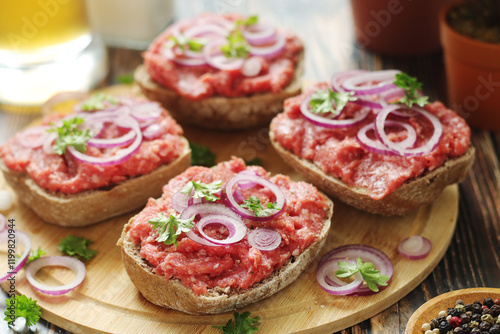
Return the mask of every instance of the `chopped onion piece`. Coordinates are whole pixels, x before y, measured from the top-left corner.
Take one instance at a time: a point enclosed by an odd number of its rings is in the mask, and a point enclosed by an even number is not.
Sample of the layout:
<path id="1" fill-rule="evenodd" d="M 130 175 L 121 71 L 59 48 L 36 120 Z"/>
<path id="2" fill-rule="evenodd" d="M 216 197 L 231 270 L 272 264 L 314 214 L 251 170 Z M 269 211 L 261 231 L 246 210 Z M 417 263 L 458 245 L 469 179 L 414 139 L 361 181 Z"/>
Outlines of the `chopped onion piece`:
<path id="1" fill-rule="evenodd" d="M 344 80 L 342 84 L 342 88 L 347 91 L 353 91 L 357 95 L 378 94 L 389 89 L 397 87 L 394 83 L 396 74 L 401 72 L 398 70 L 385 70 L 381 71 L 378 71 L 362 73 L 358 75 L 350 77 Z"/>
<path id="2" fill-rule="evenodd" d="M 432 247 L 432 244 L 430 240 L 424 237 L 418 235 L 414 235 L 414 236 L 407 238 L 401 242 L 398 246 L 398 251 L 402 256 L 412 260 L 421 259 L 427 257 Z"/>
<path id="3" fill-rule="evenodd" d="M 270 228 L 264 227 L 260 227 L 262 228 L 258 228 L 250 230 L 247 235 L 247 239 L 249 244 L 259 250 L 264 251 L 268 251 L 276 249 L 281 243 L 282 238 L 279 232 Z"/>
<path id="4" fill-rule="evenodd" d="M 65 294 L 73 290 L 82 283 L 85 277 L 86 269 L 83 262 L 73 257 L 67 256 L 46 256 L 48 257 L 43 257 L 30 262 L 26 268 L 26 277 L 33 287 L 40 292 L 49 295 L 60 295 Z M 71 283 L 60 286 L 48 286 L 37 281 L 34 277 L 40 269 L 48 266 L 60 266 L 65 267 L 71 270 L 75 273 L 75 278 Z"/>
<path id="5" fill-rule="evenodd" d="M 30 238 L 25 232 L 18 230 L 3 230 L 0 234 L 0 245 L 7 245 L 9 240 L 14 240 L 14 244 L 16 248 L 16 253 L 14 254 L 19 254 L 21 252 L 17 252 L 17 247 L 20 246 L 23 248 L 23 253 L 19 257 L 15 257 L 15 261 L 11 262 L 9 258 L 9 269 L 7 273 L 0 273 L 0 283 L 6 281 L 12 274 L 20 271 L 25 265 L 27 261 L 32 247 L 32 243 Z M 10 269 L 12 264 L 15 269 Z M 5 248 L 5 252 L 7 252 L 7 248 Z"/>

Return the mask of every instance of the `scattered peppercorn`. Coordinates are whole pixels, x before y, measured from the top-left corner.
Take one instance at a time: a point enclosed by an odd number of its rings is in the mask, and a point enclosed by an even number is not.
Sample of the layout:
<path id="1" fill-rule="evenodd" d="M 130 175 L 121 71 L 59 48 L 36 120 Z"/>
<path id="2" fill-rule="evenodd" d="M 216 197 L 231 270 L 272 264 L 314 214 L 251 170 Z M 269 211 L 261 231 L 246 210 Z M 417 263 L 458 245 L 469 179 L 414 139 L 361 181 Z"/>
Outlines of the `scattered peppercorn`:
<path id="1" fill-rule="evenodd" d="M 439 327 L 440 333 L 447 333 L 447 332 L 452 330 L 452 327 L 449 322 L 445 320 L 445 321 L 440 322 Z"/>
<path id="2" fill-rule="evenodd" d="M 489 331 L 489 330 L 492 326 L 492 324 L 486 321 L 484 321 L 480 323 L 479 328 L 482 331 Z"/>
<path id="3" fill-rule="evenodd" d="M 450 325 L 454 328 L 459 327 L 461 324 L 461 319 L 457 316 L 452 316 L 449 320 Z"/>
<path id="4" fill-rule="evenodd" d="M 490 315 L 492 314 L 486 314 L 481 317 L 481 321 L 485 321 L 491 323 L 489 324 L 494 324 L 494 321 L 492 316 Z"/>
<path id="5" fill-rule="evenodd" d="M 462 324 L 466 324 L 470 322 L 471 321 L 471 317 L 467 313 L 463 313 L 462 315 L 461 313 L 460 319 L 461 317 Z"/>
<path id="6" fill-rule="evenodd" d="M 473 321 L 480 322 L 481 316 L 480 314 L 473 314 L 471 318 L 472 320 Z"/>
<path id="7" fill-rule="evenodd" d="M 471 330 L 471 334 L 479 334 L 482 332 L 478 329 L 480 328 L 475 328 Z"/>
<path id="8" fill-rule="evenodd" d="M 461 327 L 456 327 L 455 329 L 454 327 L 453 333 L 458 333 L 462 334 L 466 333 L 464 329 Z"/>
<path id="9" fill-rule="evenodd" d="M 478 328 L 479 326 L 479 322 L 474 320 L 470 322 L 469 325 L 470 328 Z"/>
<path id="10" fill-rule="evenodd" d="M 488 297 L 484 299 L 483 304 L 484 305 L 485 305 L 489 308 L 491 308 L 494 304 L 494 302 L 492 298 L 490 297 Z"/>
<path id="11" fill-rule="evenodd" d="M 494 317 L 496 317 L 500 315 L 500 305 L 497 305 L 495 304 L 490 307 L 490 314 Z"/>
<path id="12" fill-rule="evenodd" d="M 490 334 L 500 334 L 500 324 L 495 324 L 490 328 L 489 333 Z"/>
<path id="13" fill-rule="evenodd" d="M 482 312 L 482 304 L 480 302 L 476 301 L 472 304 L 472 312 L 477 314 L 481 314 Z"/>

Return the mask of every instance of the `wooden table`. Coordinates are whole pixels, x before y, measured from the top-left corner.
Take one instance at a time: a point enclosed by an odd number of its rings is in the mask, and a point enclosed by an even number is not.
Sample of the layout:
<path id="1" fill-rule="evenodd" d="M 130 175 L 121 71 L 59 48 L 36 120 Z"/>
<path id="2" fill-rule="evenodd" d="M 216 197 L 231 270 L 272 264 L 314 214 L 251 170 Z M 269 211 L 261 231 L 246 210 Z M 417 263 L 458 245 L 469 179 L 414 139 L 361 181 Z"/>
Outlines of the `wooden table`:
<path id="1" fill-rule="evenodd" d="M 460 202 L 457 226 L 451 245 L 442 260 L 425 281 L 400 301 L 370 319 L 344 330 L 339 333 L 403 333 L 408 319 L 417 308 L 426 301 L 440 294 L 456 289 L 479 287 L 500 287 L 500 133 L 478 130 L 473 130 L 472 142 L 477 152 L 476 161 L 468 177 L 460 185 Z M 312 82 L 326 80 L 336 71 L 356 68 L 374 70 L 388 68 L 396 68 L 418 77 L 424 84 L 424 92 L 434 100 L 446 101 L 446 84 L 442 53 L 412 58 L 401 58 L 382 56 L 367 51 L 354 42 L 351 15 L 348 0 L 293 1 L 289 0 L 271 1 L 250 1 L 246 6 L 248 14 L 258 13 L 262 19 L 290 28 L 300 35 L 305 42 L 307 51 L 305 79 Z M 131 74 L 136 66 L 141 63 L 140 51 L 115 48 L 109 48 L 110 71 L 103 85 L 116 84 L 123 75 Z M 0 112 L 0 144 L 39 115 L 18 113 Z M 205 4 L 201 1 L 189 3 L 177 1 L 177 17 L 187 17 L 203 10 L 224 11 L 233 3 L 243 3 L 238 1 L 221 1 Z M 68 333 L 62 329 L 41 319 L 38 333 Z"/>

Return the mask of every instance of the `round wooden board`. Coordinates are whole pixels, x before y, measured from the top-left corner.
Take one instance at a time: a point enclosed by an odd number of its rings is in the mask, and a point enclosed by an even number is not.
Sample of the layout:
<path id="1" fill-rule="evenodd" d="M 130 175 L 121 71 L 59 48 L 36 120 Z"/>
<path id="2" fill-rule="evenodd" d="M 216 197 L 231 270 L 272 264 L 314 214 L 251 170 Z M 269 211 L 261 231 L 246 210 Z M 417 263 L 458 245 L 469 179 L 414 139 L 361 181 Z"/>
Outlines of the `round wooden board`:
<path id="1" fill-rule="evenodd" d="M 373 215 L 356 210 L 334 199 L 335 206 L 331 231 L 322 252 L 296 281 L 286 288 L 269 298 L 237 311 L 249 311 L 261 318 L 260 333 L 331 333 L 356 324 L 384 310 L 402 298 L 424 280 L 436 266 L 446 251 L 454 233 L 458 209 L 458 185 L 451 185 L 430 205 L 403 217 L 385 217 Z M 17 229 L 27 232 L 32 238 L 34 250 L 40 245 L 50 255 L 60 255 L 57 249 L 58 242 L 68 234 L 81 236 L 96 241 L 89 247 L 99 252 L 87 265 L 87 275 L 81 286 L 67 295 L 58 297 L 46 296 L 34 290 L 24 277 L 24 271 L 16 274 L 16 292 L 37 299 L 42 309 L 42 317 L 59 326 L 76 333 L 136 333 L 140 332 L 193 333 L 221 333 L 212 325 L 223 325 L 232 317 L 232 313 L 206 316 L 194 316 L 156 306 L 144 299 L 130 281 L 121 261 L 120 249 L 116 244 L 123 226 L 135 212 L 84 228 L 66 228 L 43 223 L 27 206 L 17 203 L 6 215 L 8 219 L 15 219 Z M 329 295 L 320 288 L 315 277 L 319 257 L 331 249 L 348 244 L 364 244 L 378 248 L 389 256 L 395 266 L 395 274 L 388 288 L 374 295 L 362 297 L 342 297 Z M 281 160 L 270 144 L 266 128 L 236 132 L 217 132 L 184 126 L 185 136 L 191 141 L 208 146 L 217 156 L 217 162 L 236 156 L 249 160 L 257 157 L 261 159 L 263 167 L 272 173 L 288 174 L 294 181 L 303 179 Z M 416 234 L 424 236 L 431 240 L 433 247 L 428 257 L 414 261 L 403 258 L 397 252 L 397 244 L 405 238 Z M 39 279 L 54 284 L 62 278 L 60 269 L 44 269 L 38 275 Z M 7 187 L 0 176 L 0 187 Z M 8 290 L 7 282 L 1 286 Z"/>
<path id="2" fill-rule="evenodd" d="M 436 318 L 439 312 L 455 306 L 457 300 L 460 299 L 466 304 L 472 303 L 475 301 L 483 302 L 485 298 L 490 297 L 494 300 L 495 299 L 500 298 L 500 288 L 493 288 L 485 287 L 483 288 L 471 288 L 452 291 L 438 296 L 430 300 L 425 303 L 415 311 L 408 321 L 405 333 L 408 334 L 423 333 L 421 328 L 424 323 L 428 323 L 431 319 Z"/>

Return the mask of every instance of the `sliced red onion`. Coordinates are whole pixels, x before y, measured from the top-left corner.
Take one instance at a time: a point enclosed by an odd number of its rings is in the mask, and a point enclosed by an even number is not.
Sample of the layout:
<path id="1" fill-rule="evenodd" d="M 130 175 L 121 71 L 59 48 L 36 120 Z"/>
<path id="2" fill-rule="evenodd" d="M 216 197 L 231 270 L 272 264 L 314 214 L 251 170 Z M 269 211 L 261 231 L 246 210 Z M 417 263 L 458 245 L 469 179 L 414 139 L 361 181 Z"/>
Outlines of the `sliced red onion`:
<path id="1" fill-rule="evenodd" d="M 130 115 L 139 121 L 156 120 L 160 116 L 162 112 L 162 108 L 155 102 L 148 102 L 146 103 L 141 103 L 134 105 L 130 106 Z"/>
<path id="2" fill-rule="evenodd" d="M 246 235 L 247 229 L 241 218 L 236 218 L 225 215 L 209 215 L 200 219 L 197 225 L 198 230 L 203 237 L 211 242 L 219 245 L 223 245 L 232 244 L 237 242 L 243 239 Z M 212 224 L 220 224 L 226 227 L 229 231 L 229 236 L 225 239 L 221 240 L 212 238 L 205 233 L 203 229 L 208 225 Z"/>
<path id="3" fill-rule="evenodd" d="M 250 57 L 245 60 L 241 69 L 241 71 L 244 76 L 251 77 L 257 76 L 260 72 L 262 68 L 262 62 L 259 58 L 255 57 Z"/>
<path id="4" fill-rule="evenodd" d="M 8 263 L 9 267 L 8 272 L 4 273 L 0 273 L 0 283 L 6 281 L 10 276 L 18 273 L 25 265 L 27 261 L 32 247 L 32 243 L 30 238 L 24 231 L 8 229 L 0 233 L 0 245 L 10 245 L 9 240 L 14 240 L 14 242 L 16 253 L 9 253 Z M 19 253 L 17 251 L 19 245 L 23 248 L 23 252 L 18 258 L 17 256 Z M 7 250 L 4 251 L 8 254 Z M 12 254 L 13 258 L 10 257 Z"/>
<path id="5" fill-rule="evenodd" d="M 136 131 L 131 130 L 120 137 L 103 139 L 99 138 L 92 138 L 88 140 L 87 144 L 91 147 L 106 148 L 117 147 L 121 147 L 129 145 L 133 142 L 136 136 Z"/>
<path id="6" fill-rule="evenodd" d="M 330 257 L 326 261 L 320 262 L 316 276 L 318 282 L 321 288 L 327 292 L 334 295 L 348 295 L 353 293 L 360 289 L 363 283 L 363 278 L 359 272 L 354 275 L 354 279 L 351 283 L 347 283 L 339 279 L 334 273 L 339 269 L 338 262 L 346 261 L 346 258 L 336 257 Z M 348 262 L 355 263 L 355 261 L 351 260 L 347 260 Z"/>
<path id="7" fill-rule="evenodd" d="M 227 44 L 227 40 L 222 38 L 211 40 L 204 48 L 203 52 L 206 62 L 213 67 L 222 70 L 235 70 L 239 69 L 243 66 L 244 60 L 243 58 L 235 58 L 227 57 L 222 53 L 221 48 L 223 45 Z"/>
<path id="8" fill-rule="evenodd" d="M 213 24 L 207 24 L 205 25 L 199 25 L 193 26 L 187 29 L 183 33 L 183 35 L 188 38 L 198 37 L 202 36 L 203 37 L 224 37 L 229 34 L 230 30 L 219 25 Z"/>
<path id="9" fill-rule="evenodd" d="M 284 212 L 285 204 L 285 195 L 277 185 L 268 180 L 258 176 L 244 175 L 238 174 L 231 179 L 230 179 L 226 186 L 226 197 L 229 205 L 236 213 L 245 218 L 257 221 L 265 221 L 273 219 L 280 215 Z M 281 208 L 280 210 L 274 210 L 273 213 L 266 217 L 257 217 L 254 212 L 243 207 L 238 203 L 234 197 L 234 187 L 240 183 L 238 182 L 253 182 L 269 189 L 272 191 L 276 199 L 277 206 Z"/>
<path id="10" fill-rule="evenodd" d="M 270 45 L 261 46 L 263 45 L 256 46 L 250 45 L 250 55 L 256 56 L 260 56 L 266 58 L 272 58 L 282 53 L 284 49 L 286 44 L 286 40 L 284 36 L 277 34 L 275 42 Z"/>
<path id="11" fill-rule="evenodd" d="M 162 50 L 162 55 L 166 57 L 168 59 L 180 65 L 187 66 L 201 66 L 206 64 L 207 63 L 205 59 L 206 58 L 192 57 L 180 57 L 174 54 L 173 49 L 170 47 L 165 46 Z"/>
<path id="12" fill-rule="evenodd" d="M 375 140 L 371 139 L 367 136 L 367 132 L 371 130 L 375 130 L 375 123 L 371 123 L 364 126 L 358 131 L 357 135 L 357 139 L 362 146 L 369 151 L 373 153 L 388 155 L 398 155 L 399 153 L 395 150 L 390 148 L 377 139 Z M 417 135 L 415 129 L 409 124 L 397 121 L 391 121 L 387 120 L 384 126 L 395 126 L 404 127 L 407 132 L 407 138 L 406 138 L 400 142 L 395 143 L 398 148 L 403 149 L 410 148 L 414 146 L 417 140 Z"/>
<path id="13" fill-rule="evenodd" d="M 339 72 L 333 75 L 330 82 L 332 89 L 333 90 L 337 92 L 345 92 L 345 90 L 342 86 L 343 82 L 348 78 L 357 76 L 361 74 L 365 74 L 368 72 L 364 70 L 347 70 L 349 71 L 345 71 Z"/>
<path id="14" fill-rule="evenodd" d="M 146 140 L 152 140 L 156 138 L 162 133 L 162 129 L 161 125 L 157 124 L 158 123 L 154 123 L 144 128 L 146 129 L 142 130 L 143 136 Z"/>
<path id="15" fill-rule="evenodd" d="M 374 268 L 380 272 L 380 274 L 388 276 L 390 281 L 394 272 L 394 268 L 392 263 L 388 256 L 383 252 L 375 248 L 364 245 L 354 244 L 352 245 L 346 245 L 334 249 L 325 254 L 320 260 L 319 265 L 331 258 L 341 258 L 342 261 L 349 260 L 354 260 L 359 257 L 363 262 L 370 262 L 374 264 Z M 375 293 L 367 287 L 369 286 L 363 285 L 359 289 L 352 293 L 352 295 L 367 295 Z M 384 290 L 387 286 L 379 286 L 380 291 Z"/>
<path id="16" fill-rule="evenodd" d="M 67 256 L 49 256 L 45 257 L 42 257 L 29 263 L 26 269 L 26 277 L 33 287 L 40 292 L 49 295 L 63 295 L 73 290 L 82 283 L 86 273 L 86 269 L 83 262 L 73 257 Z M 34 277 L 40 269 L 48 266 L 60 266 L 65 267 L 71 270 L 75 273 L 75 278 L 71 283 L 60 286 L 48 286 L 37 281 Z"/>
<path id="17" fill-rule="evenodd" d="M 264 227 L 253 229 L 247 233 L 247 239 L 250 246 L 254 247 L 259 250 L 264 251 L 268 251 L 276 249 L 281 243 L 282 238 L 279 232 L 270 228 Z"/>
<path id="18" fill-rule="evenodd" d="M 58 136 L 57 133 L 49 133 L 49 136 L 47 136 L 45 142 L 44 142 L 42 147 L 44 152 L 47 154 L 55 154 L 54 148 L 53 147 L 53 143 Z"/>
<path id="19" fill-rule="evenodd" d="M 337 128 L 348 127 L 356 125 L 364 121 L 366 117 L 371 113 L 371 109 L 367 108 L 362 108 L 360 113 L 356 117 L 348 119 L 334 119 L 323 117 L 319 115 L 313 113 L 309 110 L 310 108 L 309 104 L 310 100 L 310 96 L 301 103 L 300 109 L 305 118 L 306 118 L 312 123 L 321 126 L 329 128 Z"/>
<path id="20" fill-rule="evenodd" d="M 257 183 L 249 181 L 246 182 L 242 181 L 238 183 L 239 188 L 244 190 L 247 189 L 254 187 L 258 184 Z M 250 169 L 246 169 L 236 174 L 239 175 L 243 175 L 255 177 L 260 177 L 256 172 Z"/>
<path id="21" fill-rule="evenodd" d="M 241 31 L 243 36 L 250 44 L 255 45 L 261 45 L 276 42 L 276 29 L 268 24 L 261 23 L 257 23 L 246 27 Z"/>
<path id="22" fill-rule="evenodd" d="M 375 120 L 375 132 L 380 141 L 390 149 L 395 150 L 399 155 L 406 156 L 418 156 L 430 153 L 438 146 L 443 132 L 443 128 L 438 118 L 431 113 L 424 109 L 413 105 L 410 109 L 421 114 L 429 120 L 433 126 L 434 132 L 424 145 L 414 148 L 401 148 L 398 144 L 391 141 L 385 131 L 385 124 L 387 116 L 392 112 L 399 109 L 408 109 L 407 106 L 397 104 L 387 106 L 381 109 Z"/>
<path id="23" fill-rule="evenodd" d="M 398 246 L 398 251 L 402 256 L 412 260 L 421 259 L 427 257 L 430 252 L 432 248 L 432 244 L 430 240 L 424 237 L 417 235 L 404 239 Z"/>
<path id="24" fill-rule="evenodd" d="M 382 71 L 378 71 L 362 73 L 358 75 L 349 77 L 344 80 L 342 84 L 342 88 L 347 91 L 354 91 L 355 95 L 378 94 L 387 90 L 397 87 L 394 83 L 396 73 L 402 73 L 398 70 L 384 70 Z"/>
<path id="25" fill-rule="evenodd" d="M 35 126 L 27 128 L 23 131 L 17 136 L 19 144 L 27 148 L 37 148 L 43 146 L 44 143 L 49 135 L 47 131 L 50 127 L 46 126 Z"/>

